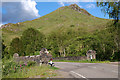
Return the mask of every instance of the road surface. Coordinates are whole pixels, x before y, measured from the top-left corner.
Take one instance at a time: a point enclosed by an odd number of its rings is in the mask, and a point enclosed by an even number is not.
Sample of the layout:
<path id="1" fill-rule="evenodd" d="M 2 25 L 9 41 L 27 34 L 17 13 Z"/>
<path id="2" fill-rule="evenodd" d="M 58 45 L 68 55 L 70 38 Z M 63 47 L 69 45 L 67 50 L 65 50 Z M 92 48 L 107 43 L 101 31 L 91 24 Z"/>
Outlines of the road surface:
<path id="1" fill-rule="evenodd" d="M 61 70 L 60 71 L 68 72 L 67 73 L 74 78 L 83 78 L 87 80 L 89 80 L 89 78 L 118 78 L 118 65 L 109 64 L 101 63 L 79 63 L 65 62 L 55 62 L 55 67 L 57 67 Z"/>

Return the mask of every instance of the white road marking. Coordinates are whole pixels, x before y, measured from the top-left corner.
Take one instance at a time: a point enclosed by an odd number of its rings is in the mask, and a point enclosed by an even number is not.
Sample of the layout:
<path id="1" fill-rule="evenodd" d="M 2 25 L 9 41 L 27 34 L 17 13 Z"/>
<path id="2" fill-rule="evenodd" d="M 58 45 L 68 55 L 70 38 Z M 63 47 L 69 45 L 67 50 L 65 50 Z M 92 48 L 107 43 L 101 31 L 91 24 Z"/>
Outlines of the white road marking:
<path id="1" fill-rule="evenodd" d="M 87 80 L 89 80 L 87 78 L 82 75 L 77 73 L 73 71 L 69 71 L 71 72 Z"/>

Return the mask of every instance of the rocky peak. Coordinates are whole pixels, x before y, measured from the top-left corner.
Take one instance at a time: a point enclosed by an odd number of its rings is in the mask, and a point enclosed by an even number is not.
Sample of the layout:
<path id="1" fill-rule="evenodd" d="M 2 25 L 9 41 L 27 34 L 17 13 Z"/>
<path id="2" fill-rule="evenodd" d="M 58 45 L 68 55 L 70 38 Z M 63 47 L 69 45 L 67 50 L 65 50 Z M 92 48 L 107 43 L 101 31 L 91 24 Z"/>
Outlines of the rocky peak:
<path id="1" fill-rule="evenodd" d="M 88 16 L 92 15 L 85 10 L 81 8 L 76 4 L 72 4 L 68 7 L 80 13 L 82 13 L 86 15 L 90 15 Z"/>
<path id="2" fill-rule="evenodd" d="M 76 4 L 72 4 L 68 7 L 76 11 L 81 12 L 81 8 Z"/>

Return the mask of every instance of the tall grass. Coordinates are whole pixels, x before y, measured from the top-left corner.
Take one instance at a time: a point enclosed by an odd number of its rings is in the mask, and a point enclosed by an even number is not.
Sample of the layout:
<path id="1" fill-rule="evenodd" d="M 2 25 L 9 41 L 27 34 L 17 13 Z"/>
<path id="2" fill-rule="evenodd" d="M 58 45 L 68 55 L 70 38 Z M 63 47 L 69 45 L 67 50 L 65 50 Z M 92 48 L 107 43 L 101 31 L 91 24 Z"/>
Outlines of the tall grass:
<path id="1" fill-rule="evenodd" d="M 41 65 L 43 66 L 37 66 L 25 67 L 24 69 L 20 70 L 16 73 L 12 73 L 6 76 L 3 76 L 3 78 L 34 78 L 39 75 L 41 79 L 42 78 L 45 78 L 54 76 L 58 75 L 53 71 L 57 68 L 52 67 L 54 68 L 52 68 L 46 65 Z"/>

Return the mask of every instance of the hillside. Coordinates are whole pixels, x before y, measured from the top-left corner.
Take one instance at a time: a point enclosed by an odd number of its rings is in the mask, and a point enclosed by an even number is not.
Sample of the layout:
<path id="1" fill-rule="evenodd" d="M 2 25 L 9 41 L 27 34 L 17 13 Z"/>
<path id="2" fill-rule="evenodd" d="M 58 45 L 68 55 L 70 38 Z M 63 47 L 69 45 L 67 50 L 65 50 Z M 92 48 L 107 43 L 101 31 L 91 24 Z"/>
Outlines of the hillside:
<path id="1" fill-rule="evenodd" d="M 36 28 L 37 29 L 47 35 L 48 34 L 54 31 L 61 30 L 61 29 L 63 30 L 70 29 L 70 28 L 74 30 L 77 30 L 82 29 L 86 32 L 92 33 L 93 32 L 96 30 L 100 30 L 105 28 L 105 25 L 109 20 L 98 18 L 93 16 L 86 11 L 87 10 L 82 9 L 75 4 L 73 4 L 69 6 L 62 7 L 52 12 L 51 13 L 37 19 L 30 21 L 21 22 L 16 24 L 12 24 L 10 23 L 2 26 L 2 36 L 4 41 L 6 45 L 10 45 L 9 44 L 13 38 L 21 36 L 23 31 L 29 28 L 30 27 Z"/>

